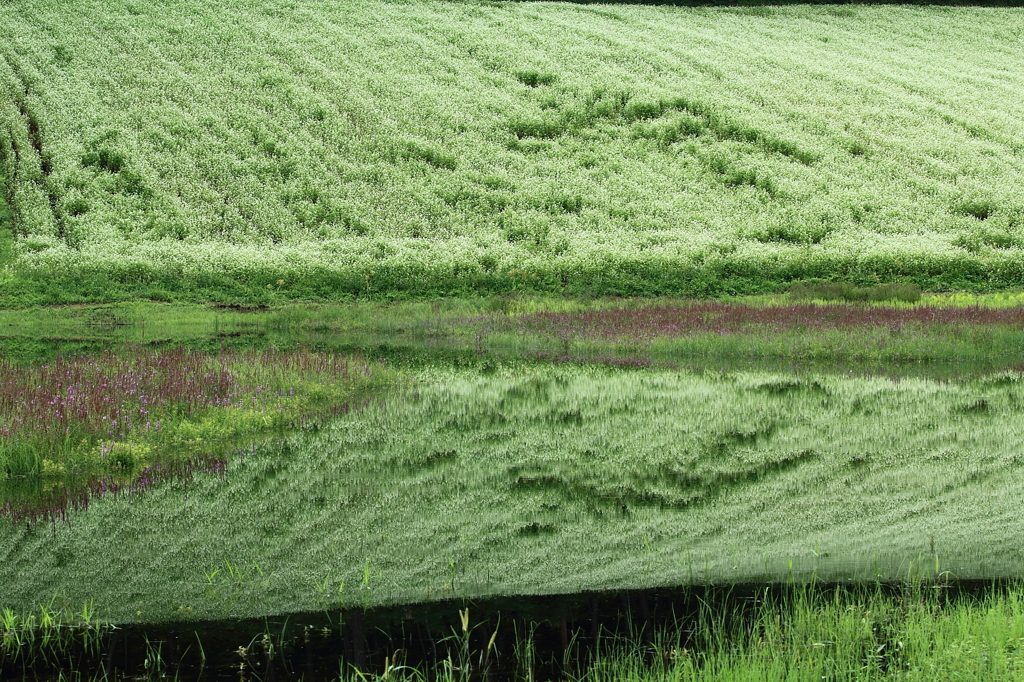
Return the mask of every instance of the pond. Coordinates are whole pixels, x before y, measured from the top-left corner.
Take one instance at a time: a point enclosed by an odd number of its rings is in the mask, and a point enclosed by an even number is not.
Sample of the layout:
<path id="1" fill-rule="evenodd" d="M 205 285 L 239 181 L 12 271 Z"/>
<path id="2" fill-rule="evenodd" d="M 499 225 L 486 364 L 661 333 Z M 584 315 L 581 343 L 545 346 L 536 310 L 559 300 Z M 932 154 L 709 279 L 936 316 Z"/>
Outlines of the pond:
<path id="1" fill-rule="evenodd" d="M 986 580 L 1015 577 L 1022 558 L 1019 492 L 1024 481 L 1024 381 L 1011 327 L 996 334 L 1000 352 L 956 360 L 816 359 L 758 352 L 690 353 L 656 339 L 651 345 L 511 334 L 509 324 L 463 317 L 371 334 L 363 330 L 288 330 L 246 321 L 139 342 L 137 321 L 110 325 L 110 334 L 6 336 L 5 381 L 29 398 L 4 402 L 6 419 L 26 406 L 48 406 L 61 417 L 35 416 L 37 426 L 59 424 L 79 437 L 58 460 L 61 440 L 39 440 L 48 449 L 38 474 L 9 475 L 0 485 L 0 605 L 8 614 L 85 613 L 170 643 L 168 632 L 212 631 L 234 622 L 301 623 L 337 634 L 366 614 L 434 606 L 452 617 L 470 604 L 545 602 L 543 619 L 556 623 L 545 646 L 558 650 L 561 601 L 658 594 L 723 586 L 821 583 L 859 585 Z M 98 418 L 102 407 L 122 415 L 140 407 L 175 415 L 163 430 L 114 428 Z M 322 655 L 353 661 L 352 641 L 393 661 L 400 637 L 392 631 L 378 642 L 346 629 L 350 649 Z M 909 349 L 926 337 L 979 339 L 978 328 L 951 333 L 928 331 L 896 341 Z M 77 387 L 97 377 L 108 383 L 88 395 Z M 68 397 L 90 402 L 75 422 Z M 293 654 L 308 633 L 289 634 Z M 585 630 L 584 615 L 566 620 Z"/>
<path id="2" fill-rule="evenodd" d="M 456 597 L 560 593 L 727 581 L 779 580 L 816 574 L 821 579 L 897 577 L 909 571 L 952 571 L 961 578 L 1009 575 L 1020 563 L 1018 493 L 1024 477 L 1022 378 L 1013 372 L 961 381 L 911 378 L 644 370 L 531 363 L 485 369 L 437 367 L 409 370 L 409 382 L 349 413 L 230 455 L 208 472 L 195 470 L 140 489 L 93 496 L 86 509 L 67 513 L 60 523 L 4 523 L 0 575 L 7 604 L 27 608 L 50 596 L 75 604 L 92 600 L 114 621 L 165 620 L 185 609 L 199 617 L 257 616 L 353 605 L 372 606 Z"/>

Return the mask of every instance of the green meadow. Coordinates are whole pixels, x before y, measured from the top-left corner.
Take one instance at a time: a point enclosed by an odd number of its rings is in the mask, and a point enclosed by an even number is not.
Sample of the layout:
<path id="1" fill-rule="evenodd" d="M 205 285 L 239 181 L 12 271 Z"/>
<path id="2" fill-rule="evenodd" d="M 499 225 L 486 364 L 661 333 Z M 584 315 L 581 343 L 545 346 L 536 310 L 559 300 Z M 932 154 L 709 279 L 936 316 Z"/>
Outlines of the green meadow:
<path id="1" fill-rule="evenodd" d="M 149 3 L 34 0 L 4 3 L 0 35 L 0 171 L 14 239 L 0 281 L 0 303 L 7 305 L 136 299 L 270 303 L 296 299 L 427 297 L 522 291 L 581 294 L 705 296 L 773 292 L 805 279 L 914 283 L 928 290 L 1000 290 L 1023 283 L 1021 19 L 1012 9 L 976 7 L 854 6 L 696 7 L 452 1 L 384 2 Z"/>

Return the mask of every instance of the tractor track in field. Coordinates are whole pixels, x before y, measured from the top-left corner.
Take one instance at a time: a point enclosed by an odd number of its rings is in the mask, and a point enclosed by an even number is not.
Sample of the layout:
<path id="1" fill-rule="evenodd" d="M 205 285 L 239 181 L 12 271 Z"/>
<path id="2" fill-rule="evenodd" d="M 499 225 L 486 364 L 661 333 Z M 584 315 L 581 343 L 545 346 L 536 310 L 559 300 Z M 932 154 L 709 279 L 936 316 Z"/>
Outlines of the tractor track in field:
<path id="1" fill-rule="evenodd" d="M 14 78 L 16 92 L 14 103 L 17 110 L 24 122 L 29 149 L 25 149 L 18 141 L 13 131 L 8 131 L 11 149 L 14 155 L 11 175 L 5 188 L 5 198 L 12 215 L 11 219 L 12 225 L 17 217 L 14 189 L 19 179 L 19 171 L 24 154 L 33 154 L 38 156 L 42 177 L 32 181 L 38 185 L 47 199 L 57 230 L 57 236 L 62 242 L 67 242 L 66 230 L 60 209 L 59 197 L 48 180 L 53 171 L 52 161 L 44 149 L 43 138 L 43 128 L 38 117 L 29 104 L 29 99 L 32 94 L 30 80 L 26 78 L 20 65 L 7 54 L 0 54 Z"/>

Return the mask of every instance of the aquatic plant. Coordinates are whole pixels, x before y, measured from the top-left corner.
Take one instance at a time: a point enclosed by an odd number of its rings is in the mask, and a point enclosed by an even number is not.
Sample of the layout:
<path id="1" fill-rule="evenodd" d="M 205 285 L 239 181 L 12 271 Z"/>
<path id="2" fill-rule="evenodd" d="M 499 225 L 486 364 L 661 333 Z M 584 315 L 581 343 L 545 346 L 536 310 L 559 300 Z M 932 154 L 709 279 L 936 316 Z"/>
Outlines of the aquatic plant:
<path id="1" fill-rule="evenodd" d="M 28 612 L 21 612 L 5 607 L 0 608 L 0 672 L 19 670 L 23 675 L 38 668 L 52 667 L 57 668 L 95 665 L 105 640 L 116 627 L 99 617 L 92 602 L 83 603 L 81 610 L 58 604 L 55 598 Z"/>

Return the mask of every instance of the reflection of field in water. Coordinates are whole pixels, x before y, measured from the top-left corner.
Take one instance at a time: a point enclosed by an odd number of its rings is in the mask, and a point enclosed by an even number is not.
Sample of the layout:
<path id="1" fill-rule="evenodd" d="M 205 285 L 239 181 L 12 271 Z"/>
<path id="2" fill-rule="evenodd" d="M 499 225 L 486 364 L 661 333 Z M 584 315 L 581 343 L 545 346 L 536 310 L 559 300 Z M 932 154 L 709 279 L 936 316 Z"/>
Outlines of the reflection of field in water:
<path id="1" fill-rule="evenodd" d="M 77 604 L 92 598 L 112 618 L 164 619 L 183 607 L 202 617 L 252 615 L 492 594 L 541 594 L 719 581 L 775 580 L 816 574 L 829 579 L 889 577 L 949 570 L 962 578 L 1012 574 L 1020 563 L 1018 497 L 1022 475 L 1021 375 L 1009 372 L 966 381 L 753 372 L 703 373 L 498 363 L 487 369 L 416 369 L 420 383 L 318 429 L 312 428 L 228 462 L 225 473 L 169 480 L 145 493 L 101 497 L 62 524 L 3 526 L 0 574 L 9 604 L 29 607 L 45 592 Z"/>
<path id="2" fill-rule="evenodd" d="M 0 517 L 6 516 L 15 524 L 44 522 L 69 523 L 71 514 L 85 510 L 94 499 L 109 495 L 142 494 L 168 480 L 190 481 L 196 473 L 223 473 L 227 457 L 199 456 L 180 462 L 165 464 L 157 462 L 138 471 L 123 475 L 69 475 L 56 478 L 36 476 L 19 476 L 0 481 Z M 241 457 L 243 452 L 234 452 L 234 456 Z"/>
<path id="3" fill-rule="evenodd" d="M 54 356 L 42 361 L 24 363 L 0 357 L 0 513 L 20 520 L 62 516 L 65 507 L 81 507 L 95 494 L 146 490 L 162 479 L 191 476 L 195 470 L 221 470 L 228 451 L 285 433 L 312 420 L 324 421 L 361 403 L 360 392 L 388 384 L 389 375 L 355 354 L 340 354 L 295 347 L 240 350 L 225 348 L 210 353 L 179 348 L 161 349 L 138 343 L 101 352 Z"/>

